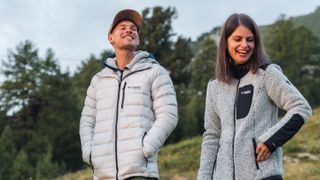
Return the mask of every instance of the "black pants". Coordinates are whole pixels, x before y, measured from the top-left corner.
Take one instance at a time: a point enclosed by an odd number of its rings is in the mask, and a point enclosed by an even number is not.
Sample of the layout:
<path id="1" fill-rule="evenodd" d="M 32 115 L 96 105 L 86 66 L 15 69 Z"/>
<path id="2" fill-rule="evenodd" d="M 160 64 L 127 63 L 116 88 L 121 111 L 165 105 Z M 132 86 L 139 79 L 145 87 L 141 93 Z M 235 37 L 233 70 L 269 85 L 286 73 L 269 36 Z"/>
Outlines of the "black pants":
<path id="1" fill-rule="evenodd" d="M 283 180 L 282 176 L 278 175 L 274 176 L 272 176 L 262 179 L 263 180 Z"/>
<path id="2" fill-rule="evenodd" d="M 131 177 L 125 179 L 127 180 L 159 180 L 157 178 L 143 177 L 139 177 L 141 176 L 137 177 Z"/>

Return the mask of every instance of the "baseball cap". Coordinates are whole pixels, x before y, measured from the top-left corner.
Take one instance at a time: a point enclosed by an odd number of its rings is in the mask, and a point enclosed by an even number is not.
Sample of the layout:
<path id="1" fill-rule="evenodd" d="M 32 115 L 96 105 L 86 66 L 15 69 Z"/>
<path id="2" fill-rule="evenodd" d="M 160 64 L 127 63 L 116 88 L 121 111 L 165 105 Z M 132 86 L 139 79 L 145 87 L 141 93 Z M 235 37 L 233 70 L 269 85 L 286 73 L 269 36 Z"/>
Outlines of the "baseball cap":
<path id="1" fill-rule="evenodd" d="M 119 11 L 114 18 L 114 19 L 110 27 L 108 34 L 112 33 L 112 32 L 114 29 L 121 21 L 126 20 L 132 21 L 137 27 L 137 31 L 139 32 L 142 23 L 142 19 L 140 14 L 136 11 L 132 9 L 126 9 Z"/>

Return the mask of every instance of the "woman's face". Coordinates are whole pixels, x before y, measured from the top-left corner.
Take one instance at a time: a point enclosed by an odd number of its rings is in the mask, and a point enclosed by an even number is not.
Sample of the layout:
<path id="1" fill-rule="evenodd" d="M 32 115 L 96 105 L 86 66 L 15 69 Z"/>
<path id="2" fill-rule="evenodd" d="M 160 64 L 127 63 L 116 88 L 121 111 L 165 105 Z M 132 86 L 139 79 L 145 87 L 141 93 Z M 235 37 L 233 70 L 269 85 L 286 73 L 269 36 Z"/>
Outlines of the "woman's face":
<path id="1" fill-rule="evenodd" d="M 249 60 L 253 53 L 255 45 L 254 40 L 254 36 L 250 29 L 242 25 L 239 25 L 232 34 L 228 37 L 227 42 L 227 46 L 228 52 L 235 64 L 243 64 L 247 62 Z"/>

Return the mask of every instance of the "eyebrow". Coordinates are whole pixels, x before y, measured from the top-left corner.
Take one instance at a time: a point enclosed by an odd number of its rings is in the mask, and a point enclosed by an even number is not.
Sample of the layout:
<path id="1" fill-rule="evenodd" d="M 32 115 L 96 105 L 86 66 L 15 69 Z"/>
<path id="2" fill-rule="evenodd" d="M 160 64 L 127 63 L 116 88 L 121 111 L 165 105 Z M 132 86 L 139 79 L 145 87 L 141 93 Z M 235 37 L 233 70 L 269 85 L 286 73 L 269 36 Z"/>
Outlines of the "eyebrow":
<path id="1" fill-rule="evenodd" d="M 231 37 L 235 38 L 243 38 L 243 36 L 237 35 L 235 35 Z M 254 35 L 250 36 L 245 36 L 245 38 L 254 38 Z"/>
<path id="2" fill-rule="evenodd" d="M 134 25 L 129 24 L 131 25 L 123 24 L 119 24 L 119 27 L 123 27 L 136 28 L 137 29 L 136 25 L 132 24 Z"/>

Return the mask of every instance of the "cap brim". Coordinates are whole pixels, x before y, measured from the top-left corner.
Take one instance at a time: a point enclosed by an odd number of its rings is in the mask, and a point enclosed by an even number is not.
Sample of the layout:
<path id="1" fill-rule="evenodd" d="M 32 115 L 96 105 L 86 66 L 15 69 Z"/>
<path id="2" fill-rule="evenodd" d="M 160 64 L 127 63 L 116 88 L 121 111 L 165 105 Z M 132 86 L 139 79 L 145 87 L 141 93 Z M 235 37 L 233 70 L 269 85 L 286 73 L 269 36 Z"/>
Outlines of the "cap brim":
<path id="1" fill-rule="evenodd" d="M 114 29 L 121 21 L 126 20 L 132 21 L 137 27 L 138 33 L 139 31 L 141 26 L 142 20 L 141 16 L 137 11 L 130 9 L 124 9 L 126 10 L 122 10 L 117 13 L 110 27 L 108 34 L 112 33 L 112 32 Z"/>

